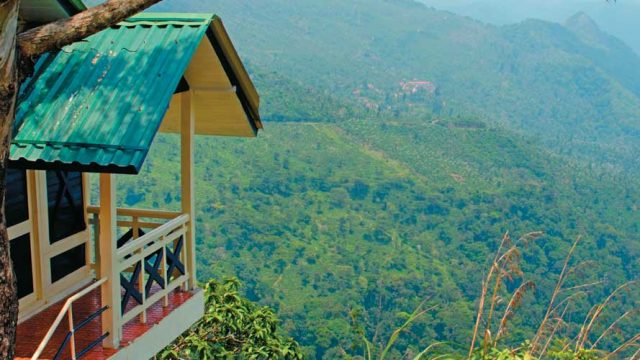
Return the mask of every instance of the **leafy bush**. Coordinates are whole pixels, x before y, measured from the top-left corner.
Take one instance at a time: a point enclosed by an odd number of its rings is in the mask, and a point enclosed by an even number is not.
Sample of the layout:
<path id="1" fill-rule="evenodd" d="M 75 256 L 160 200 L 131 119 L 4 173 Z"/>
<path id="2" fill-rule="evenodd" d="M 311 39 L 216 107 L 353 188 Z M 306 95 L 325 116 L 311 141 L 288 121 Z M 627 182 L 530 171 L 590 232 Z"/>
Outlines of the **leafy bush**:
<path id="1" fill-rule="evenodd" d="M 238 292 L 240 282 L 235 279 L 229 279 L 222 283 L 212 280 L 207 283 L 205 289 L 205 313 L 202 319 L 158 355 L 159 359 L 214 359 L 218 358 L 261 359 L 303 359 L 299 346 L 293 339 L 280 335 L 277 329 L 278 319 L 272 310 L 266 307 L 262 307 L 240 296 Z"/>

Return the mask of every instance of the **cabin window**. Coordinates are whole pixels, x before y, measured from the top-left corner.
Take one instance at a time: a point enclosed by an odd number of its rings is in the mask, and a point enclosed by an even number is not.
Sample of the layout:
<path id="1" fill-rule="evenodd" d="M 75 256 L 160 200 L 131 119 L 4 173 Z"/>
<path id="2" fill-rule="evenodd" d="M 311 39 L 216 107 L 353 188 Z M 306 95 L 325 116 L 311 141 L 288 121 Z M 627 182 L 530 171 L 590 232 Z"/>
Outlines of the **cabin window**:
<path id="1" fill-rule="evenodd" d="M 10 252 L 13 263 L 14 270 L 17 278 L 17 286 L 18 298 L 22 298 L 33 293 L 34 290 L 33 281 L 30 234 L 26 234 L 10 241 Z"/>
<path id="2" fill-rule="evenodd" d="M 86 259 L 85 255 L 86 251 L 86 244 L 82 244 L 61 254 L 51 258 L 50 265 L 52 282 L 55 282 L 61 279 L 86 265 Z"/>
<path id="3" fill-rule="evenodd" d="M 7 227 L 10 227 L 24 222 L 29 219 L 27 192 L 27 187 L 26 170 L 8 169 L 6 183 L 6 210 L 5 208 Z"/>
<path id="4" fill-rule="evenodd" d="M 27 179 L 26 170 L 14 169 L 8 169 L 6 175 L 6 220 L 8 229 L 13 227 L 13 237 L 10 241 L 10 254 L 17 280 L 17 284 L 18 298 L 22 299 L 34 292 L 34 287 L 32 267 L 32 258 L 31 253 L 32 247 L 30 231 Z"/>
<path id="5" fill-rule="evenodd" d="M 86 229 L 85 219 L 83 205 L 84 207 L 82 176 L 81 172 L 69 172 L 58 170 L 46 172 L 48 199 L 49 233 L 50 237 L 50 243 L 52 244 L 76 234 Z"/>

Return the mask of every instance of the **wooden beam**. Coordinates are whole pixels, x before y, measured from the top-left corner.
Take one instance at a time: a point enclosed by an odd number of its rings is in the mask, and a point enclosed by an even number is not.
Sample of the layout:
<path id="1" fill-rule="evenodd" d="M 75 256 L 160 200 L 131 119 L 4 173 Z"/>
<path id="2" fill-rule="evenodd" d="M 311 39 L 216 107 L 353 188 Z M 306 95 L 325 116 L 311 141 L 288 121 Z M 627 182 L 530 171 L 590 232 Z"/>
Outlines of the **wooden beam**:
<path id="1" fill-rule="evenodd" d="M 190 216 L 185 245 L 187 260 L 186 266 L 189 274 L 189 279 L 188 288 L 195 289 L 197 285 L 196 260 L 196 250 L 195 241 L 196 237 L 195 228 L 195 223 L 194 170 L 194 144 L 195 122 L 195 115 L 192 90 L 181 94 L 181 136 L 181 192 L 182 212 Z"/>
<path id="2" fill-rule="evenodd" d="M 161 0 L 108 0 L 68 18 L 61 19 L 20 33 L 17 37 L 17 45 L 23 59 L 36 58 L 47 52 L 59 50 L 64 46 L 80 41 L 89 36 L 99 32 L 144 10 Z"/>
<path id="3" fill-rule="evenodd" d="M 117 248 L 117 243 L 116 186 L 115 175 L 111 174 L 100 174 L 100 202 L 99 221 L 100 227 L 99 242 L 100 254 L 101 258 L 99 262 L 100 266 L 99 278 L 107 278 L 107 281 L 102 285 L 101 294 L 102 306 L 108 306 L 108 308 L 102 315 L 102 329 L 103 333 L 109 332 L 109 336 L 103 341 L 103 347 L 118 349 L 121 335 L 120 332 L 119 319 L 121 314 L 120 303 L 120 282 L 116 256 Z"/>

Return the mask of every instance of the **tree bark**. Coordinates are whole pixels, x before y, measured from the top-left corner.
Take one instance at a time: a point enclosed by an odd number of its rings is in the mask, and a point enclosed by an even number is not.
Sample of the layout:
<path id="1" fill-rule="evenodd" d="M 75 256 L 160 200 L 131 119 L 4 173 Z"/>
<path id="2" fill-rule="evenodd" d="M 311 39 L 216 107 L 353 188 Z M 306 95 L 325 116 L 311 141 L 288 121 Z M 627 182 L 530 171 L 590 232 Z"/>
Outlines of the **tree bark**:
<path id="1" fill-rule="evenodd" d="M 108 27 L 114 25 L 160 1 L 161 0 L 109 0 L 102 4 L 82 12 L 70 18 L 57 21 L 21 33 L 18 37 L 18 45 L 21 56 L 32 59 L 44 53 L 62 48 L 64 46 L 83 39 Z"/>
<path id="2" fill-rule="evenodd" d="M 15 338 L 18 315 L 18 304 L 16 280 L 10 255 L 10 242 L 7 231 L 5 213 L 6 174 L 17 96 L 24 74 L 40 55 L 80 40 L 111 26 L 162 0 L 109 0 L 97 7 L 91 8 L 68 19 L 64 19 L 29 30 L 18 35 L 18 12 L 21 0 L 0 0 L 0 359 L 13 359 L 15 352 Z"/>
<path id="3" fill-rule="evenodd" d="M 8 158 L 10 137 L 14 114 L 18 86 L 17 82 L 16 59 L 16 36 L 18 29 L 18 16 L 19 0 L 6 0 L 0 2 L 0 355 L 2 359 L 10 359 L 14 358 L 16 326 L 18 315 L 18 303 L 16 281 L 12 266 L 12 261 L 10 255 L 10 242 L 7 231 L 5 216 L 5 192 L 6 166 Z"/>

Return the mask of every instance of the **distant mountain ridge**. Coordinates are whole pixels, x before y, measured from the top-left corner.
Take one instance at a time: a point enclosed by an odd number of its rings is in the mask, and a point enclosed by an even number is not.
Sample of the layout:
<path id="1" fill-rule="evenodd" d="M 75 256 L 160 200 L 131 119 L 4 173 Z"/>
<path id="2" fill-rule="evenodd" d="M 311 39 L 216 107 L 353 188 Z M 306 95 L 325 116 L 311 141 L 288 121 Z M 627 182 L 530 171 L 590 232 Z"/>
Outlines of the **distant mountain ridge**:
<path id="1" fill-rule="evenodd" d="M 589 14 L 605 31 L 623 40 L 640 55 L 640 23 L 636 20 L 640 12 L 640 3 L 635 1 L 577 0 L 520 0 L 508 3 L 501 0 L 418 0 L 429 6 L 478 19 L 496 25 L 503 25 L 516 23 L 529 18 L 536 18 L 556 22 L 562 22 L 567 18 L 579 11 Z"/>
<path id="2" fill-rule="evenodd" d="M 609 40 L 603 38 L 607 37 L 611 37 L 604 34 L 600 29 L 596 22 L 586 13 L 581 11 L 568 18 L 564 23 L 565 27 L 566 27 L 580 35 L 585 35 L 593 37 L 595 43 Z"/>
<path id="3" fill-rule="evenodd" d="M 633 92 L 636 96 L 640 96 L 640 58 L 635 52 L 619 39 L 601 31 L 597 24 L 585 12 L 581 12 L 567 19 L 564 26 L 572 32 L 586 45 L 582 50 L 585 55 L 604 69 L 618 81 Z"/>
<path id="4" fill-rule="evenodd" d="M 437 11 L 410 0 L 297 1 L 275 0 L 259 2 L 244 0 L 229 2 L 217 0 L 206 1 L 167 1 L 158 5 L 157 10 L 213 11 L 222 16 L 242 55 L 258 68 L 276 72 L 282 76 L 331 94 L 348 102 L 358 102 L 353 93 L 372 85 L 377 91 L 366 94 L 363 104 L 370 107 L 391 108 L 390 101 L 397 94 L 400 81 L 415 79 L 432 81 L 437 87 L 436 100 L 425 105 L 425 114 L 477 114 L 487 121 L 540 139 L 544 144 L 562 153 L 630 170 L 640 167 L 637 155 L 640 148 L 640 58 L 621 41 L 600 31 L 585 14 L 574 15 L 565 25 L 533 20 L 502 27 L 488 25 L 446 12 Z M 394 113 L 402 118 L 402 109 Z M 410 116 L 415 118 L 414 106 Z"/>

